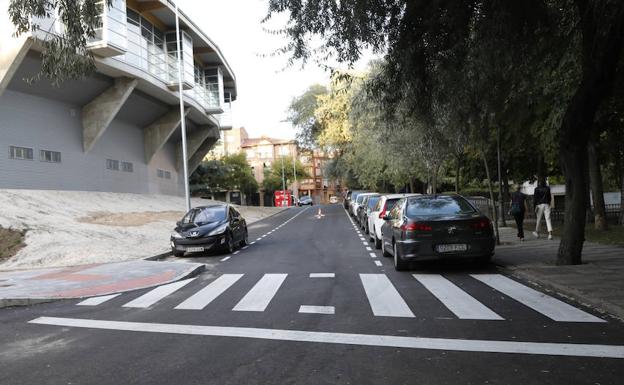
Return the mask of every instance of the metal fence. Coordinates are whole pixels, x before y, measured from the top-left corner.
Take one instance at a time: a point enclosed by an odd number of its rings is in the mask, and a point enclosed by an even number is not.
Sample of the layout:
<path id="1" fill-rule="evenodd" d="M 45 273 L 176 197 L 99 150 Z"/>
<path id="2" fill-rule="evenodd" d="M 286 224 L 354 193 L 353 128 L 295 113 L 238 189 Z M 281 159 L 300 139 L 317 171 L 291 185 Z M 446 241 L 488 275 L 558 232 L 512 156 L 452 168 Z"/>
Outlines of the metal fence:
<path id="1" fill-rule="evenodd" d="M 493 217 L 489 198 L 477 196 L 478 197 L 467 197 L 468 200 L 481 211 L 491 218 Z M 617 221 L 620 215 L 621 209 L 621 204 L 606 204 L 605 208 L 607 220 Z M 563 223 L 564 217 L 564 210 L 560 208 L 552 208 L 550 217 L 552 221 L 556 223 Z M 525 219 L 536 219 L 536 214 L 532 201 L 527 199 L 528 210 L 525 214 Z M 508 213 L 511 205 L 511 202 L 505 202 L 505 215 L 507 219 L 509 217 Z M 594 220 L 593 211 L 592 215 L 588 215 L 587 222 L 591 224 Z M 497 209 L 498 207 L 498 202 L 495 202 Z"/>

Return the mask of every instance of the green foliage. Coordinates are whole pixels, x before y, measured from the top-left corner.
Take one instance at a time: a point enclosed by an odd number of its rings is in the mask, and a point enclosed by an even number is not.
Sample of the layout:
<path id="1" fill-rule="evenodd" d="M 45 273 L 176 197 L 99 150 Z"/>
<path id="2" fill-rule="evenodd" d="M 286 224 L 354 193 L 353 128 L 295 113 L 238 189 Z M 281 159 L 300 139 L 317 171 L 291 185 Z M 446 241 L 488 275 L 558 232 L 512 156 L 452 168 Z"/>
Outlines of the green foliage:
<path id="1" fill-rule="evenodd" d="M 47 39 L 39 41 L 43 48 L 41 53 L 42 65 L 40 72 L 28 80 L 32 82 L 45 77 L 54 85 L 58 86 L 68 79 L 80 79 L 94 71 L 95 67 L 93 55 L 87 48 L 88 41 L 95 36 L 95 30 L 101 26 L 101 20 L 99 16 L 102 12 L 101 3 L 96 0 L 70 1 L 42 0 L 11 0 L 8 9 L 11 21 L 16 27 L 16 36 L 32 31 L 33 32 L 40 30 L 40 26 L 32 21 L 41 18 L 53 17 L 55 8 L 64 27 L 65 33 L 60 36 L 49 34 Z M 107 0 L 105 7 L 110 5 L 112 0 Z"/>
<path id="2" fill-rule="evenodd" d="M 255 193 L 258 189 L 258 185 L 252 173 L 251 168 L 247 162 L 245 154 L 241 152 L 237 154 L 227 155 L 217 160 L 210 160 L 202 162 L 196 171 L 190 176 L 190 183 L 197 186 L 201 186 L 212 192 L 217 192 L 225 190 L 239 190 L 245 194 L 250 194 Z"/>
<path id="3" fill-rule="evenodd" d="M 315 116 L 315 112 L 318 106 L 318 102 L 319 96 L 326 95 L 328 91 L 326 87 L 318 84 L 314 84 L 307 89 L 303 94 L 293 99 L 290 104 L 288 112 L 288 120 L 292 122 L 293 126 L 297 129 L 297 138 L 299 145 L 305 148 L 310 149 L 314 148 L 321 129 L 319 124 Z"/>
<path id="4" fill-rule="evenodd" d="M 275 191 L 283 189 L 283 184 L 281 175 L 281 171 L 276 170 L 271 167 L 264 168 L 264 176 L 262 184 L 263 189 L 269 194 Z"/>

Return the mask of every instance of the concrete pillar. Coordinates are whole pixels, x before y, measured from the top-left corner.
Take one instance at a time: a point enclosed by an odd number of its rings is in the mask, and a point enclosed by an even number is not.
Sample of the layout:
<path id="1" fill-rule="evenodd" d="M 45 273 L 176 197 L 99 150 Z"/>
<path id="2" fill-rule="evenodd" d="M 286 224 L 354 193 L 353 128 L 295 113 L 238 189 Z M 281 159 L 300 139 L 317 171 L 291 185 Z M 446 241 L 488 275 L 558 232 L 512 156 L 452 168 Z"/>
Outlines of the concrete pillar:
<path id="1" fill-rule="evenodd" d="M 32 45 L 33 40 L 29 38 L 30 33 L 25 33 L 17 37 L 12 37 L 15 31 L 15 27 L 9 20 L 8 10 L 9 0 L 0 0 L 0 96 L 4 92 Z"/>
<path id="2" fill-rule="evenodd" d="M 202 161 L 207 153 L 211 150 L 215 143 L 217 142 L 218 138 L 212 137 L 208 137 L 202 144 L 196 152 L 189 158 L 188 165 L 188 170 L 189 176 L 195 171 Z"/>
<path id="3" fill-rule="evenodd" d="M 181 122 L 179 109 L 174 108 L 144 129 L 144 143 L 146 164 L 149 164 L 154 156 L 165 144 Z M 184 118 L 188 115 L 190 109 L 185 109 Z"/>
<path id="4" fill-rule="evenodd" d="M 187 161 L 197 152 L 205 140 L 210 137 L 219 138 L 219 131 L 218 127 L 208 126 L 200 126 L 191 134 L 187 135 Z M 180 140 L 176 148 L 176 167 L 178 171 L 182 170 L 182 145 Z"/>
<path id="5" fill-rule="evenodd" d="M 133 91 L 138 83 L 138 80 L 124 77 L 116 78 L 113 86 L 106 90 L 82 108 L 83 144 L 84 153 L 90 151 L 96 142 L 103 134 Z"/>

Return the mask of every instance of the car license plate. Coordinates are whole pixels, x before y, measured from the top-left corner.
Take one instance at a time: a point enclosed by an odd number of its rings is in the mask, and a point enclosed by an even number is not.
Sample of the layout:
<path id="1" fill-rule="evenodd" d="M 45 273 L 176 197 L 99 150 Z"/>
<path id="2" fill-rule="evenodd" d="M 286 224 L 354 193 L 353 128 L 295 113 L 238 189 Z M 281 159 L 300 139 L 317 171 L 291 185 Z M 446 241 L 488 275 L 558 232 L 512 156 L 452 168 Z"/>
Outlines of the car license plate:
<path id="1" fill-rule="evenodd" d="M 185 249 L 187 250 L 185 251 L 190 252 L 202 252 L 204 251 L 204 247 L 189 247 Z"/>
<path id="2" fill-rule="evenodd" d="M 442 253 L 466 251 L 467 249 L 467 245 L 465 244 L 444 244 L 442 245 L 438 245 L 437 247 L 437 251 Z"/>

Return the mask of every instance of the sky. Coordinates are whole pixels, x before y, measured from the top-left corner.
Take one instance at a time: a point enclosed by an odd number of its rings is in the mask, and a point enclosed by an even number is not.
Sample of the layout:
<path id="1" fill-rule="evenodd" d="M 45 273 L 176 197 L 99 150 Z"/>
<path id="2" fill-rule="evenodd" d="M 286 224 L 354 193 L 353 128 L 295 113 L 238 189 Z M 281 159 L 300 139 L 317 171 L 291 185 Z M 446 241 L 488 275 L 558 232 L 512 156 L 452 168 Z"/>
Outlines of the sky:
<path id="1" fill-rule="evenodd" d="M 301 94 L 313 83 L 328 84 L 330 74 L 311 62 L 302 69 L 300 63 L 287 68 L 288 56 L 260 57 L 270 54 L 287 42 L 285 38 L 267 33 L 261 21 L 265 16 L 268 8 L 266 0 L 237 0 L 215 1 L 177 0 L 178 5 L 185 14 L 217 44 L 236 76 L 237 80 L 238 98 L 233 104 L 233 126 L 244 127 L 252 137 L 266 136 L 291 139 L 295 137 L 296 132 L 290 123 L 285 121 L 289 104 L 293 98 Z M 275 29 L 284 26 L 287 20 L 285 16 L 274 19 L 268 27 Z M 356 68 L 364 68 L 371 56 L 356 64 Z"/>

